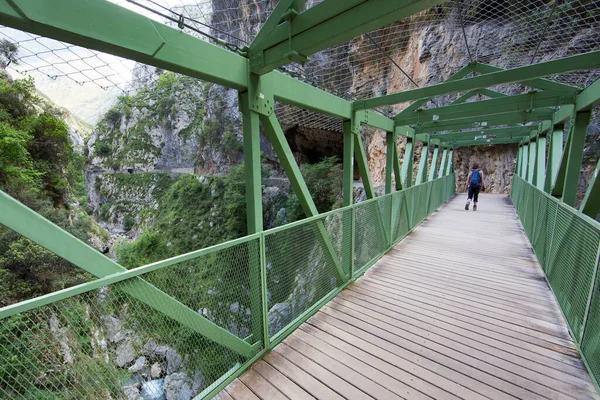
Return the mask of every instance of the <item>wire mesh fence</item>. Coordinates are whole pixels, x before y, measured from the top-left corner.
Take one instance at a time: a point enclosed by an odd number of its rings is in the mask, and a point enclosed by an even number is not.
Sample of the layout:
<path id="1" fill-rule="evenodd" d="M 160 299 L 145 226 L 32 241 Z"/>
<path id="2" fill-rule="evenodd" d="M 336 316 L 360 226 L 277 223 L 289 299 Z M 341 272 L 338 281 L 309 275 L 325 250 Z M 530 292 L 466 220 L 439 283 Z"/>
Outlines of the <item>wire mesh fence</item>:
<path id="1" fill-rule="evenodd" d="M 184 398 L 208 394 L 260 350 L 258 346 L 267 347 L 289 329 L 302 322 L 326 300 L 363 272 L 426 217 L 454 194 L 454 174 L 418 186 L 396 192 L 288 225 L 108 277 L 111 282 L 94 281 L 0 309 L 0 398 L 46 398 L 78 399 L 151 397 Z M 253 349 L 249 355 L 239 351 L 238 342 Z M 413 194 L 418 192 L 423 205 L 415 204 Z"/>
<path id="2" fill-rule="evenodd" d="M 598 350 L 600 345 L 598 307 L 600 307 L 598 268 L 600 244 L 600 224 L 592 219 L 552 197 L 515 175 L 513 181 L 511 196 L 522 224 L 561 308 L 576 342 L 580 344 L 583 356 L 590 368 L 591 374 L 597 383 L 600 378 L 600 362 Z"/>

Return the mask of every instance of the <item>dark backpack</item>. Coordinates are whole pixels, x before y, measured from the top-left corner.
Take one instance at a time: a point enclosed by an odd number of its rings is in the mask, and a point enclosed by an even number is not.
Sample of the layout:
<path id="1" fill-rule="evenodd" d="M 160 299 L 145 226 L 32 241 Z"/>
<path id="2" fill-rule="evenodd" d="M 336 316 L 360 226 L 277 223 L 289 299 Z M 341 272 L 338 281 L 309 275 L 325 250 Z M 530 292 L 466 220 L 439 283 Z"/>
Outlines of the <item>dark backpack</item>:
<path id="1" fill-rule="evenodd" d="M 473 170 L 471 173 L 470 181 L 470 185 L 481 185 L 481 174 L 479 170 Z"/>

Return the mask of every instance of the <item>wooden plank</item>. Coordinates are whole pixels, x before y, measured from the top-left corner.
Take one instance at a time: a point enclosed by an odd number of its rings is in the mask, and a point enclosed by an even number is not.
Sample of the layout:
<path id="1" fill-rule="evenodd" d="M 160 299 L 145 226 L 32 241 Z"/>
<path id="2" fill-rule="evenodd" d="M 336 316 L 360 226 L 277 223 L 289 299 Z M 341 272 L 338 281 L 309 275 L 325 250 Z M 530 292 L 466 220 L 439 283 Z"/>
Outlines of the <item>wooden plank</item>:
<path id="1" fill-rule="evenodd" d="M 419 321 L 423 321 L 460 334 L 466 337 L 470 337 L 478 341 L 517 355 L 522 355 L 537 363 L 561 370 L 567 366 L 559 359 L 577 360 L 578 354 L 574 346 L 566 347 L 542 340 L 530 340 L 538 338 L 517 335 L 509 336 L 502 331 L 498 332 L 491 326 L 487 326 L 483 323 L 478 325 L 461 321 L 424 308 L 417 308 L 410 304 L 397 305 L 383 301 L 373 296 L 365 295 L 359 291 L 349 290 L 344 292 L 340 298 L 358 302 L 363 306 L 374 307 L 380 307 L 377 309 L 386 310 Z M 579 375 L 582 367 L 577 362 L 574 375 Z"/>
<path id="2" fill-rule="evenodd" d="M 284 342 L 294 350 L 303 355 L 332 373 L 343 379 L 347 382 L 373 398 L 382 399 L 397 400 L 402 398 L 365 376 L 335 359 L 313 347 L 301 340 L 296 336 L 292 336 Z"/>
<path id="3" fill-rule="evenodd" d="M 479 346 L 477 342 L 468 339 L 459 335 L 455 335 L 421 324 L 414 324 L 409 318 L 403 321 L 390 317 L 371 308 L 361 308 L 356 304 L 341 303 L 336 301 L 329 304 L 325 312 L 329 309 L 346 315 L 415 343 L 479 369 L 499 378 L 504 379 L 543 396 L 555 397 L 574 395 L 578 398 L 586 398 L 593 387 L 586 386 L 586 382 L 573 378 L 569 380 L 569 375 L 558 373 L 553 376 L 550 368 L 542 373 L 535 370 L 539 367 L 524 358 L 515 356 L 509 357 L 506 352 L 487 346 Z"/>
<path id="4" fill-rule="evenodd" d="M 367 374 L 374 373 L 378 378 L 377 382 L 385 383 L 386 387 L 401 395 L 407 399 L 442 398 L 458 399 L 458 397 L 454 396 L 431 383 L 427 381 L 421 376 L 412 374 L 404 370 L 398 366 L 374 355 L 339 338 L 308 323 L 300 326 L 300 330 L 304 332 L 317 340 L 310 342 L 331 352 L 330 354 L 335 354 L 350 362 L 348 365 L 366 365 L 371 367 L 371 372 L 365 368 L 361 368 L 361 371 L 365 371 L 366 376 L 372 376 Z"/>
<path id="5" fill-rule="evenodd" d="M 291 399 L 308 400 L 314 399 L 314 397 L 309 394 L 284 375 L 262 360 L 260 360 L 253 365 L 251 369 L 259 374 L 266 380 Z"/>
<path id="6" fill-rule="evenodd" d="M 284 400 L 287 398 L 268 381 L 255 371 L 251 369 L 246 373 L 242 375 L 239 379 L 243 383 L 262 399 Z"/>
<path id="7" fill-rule="evenodd" d="M 395 335 L 387 330 L 361 321 L 348 315 L 333 311 L 329 307 L 324 307 L 323 312 L 318 315 L 318 319 L 326 323 L 339 328 L 353 335 L 359 336 L 383 349 L 397 355 L 411 359 L 419 359 L 420 364 L 434 371 L 438 374 L 464 386 L 484 396 L 498 399 L 515 397 L 542 400 L 544 396 L 535 394 L 508 381 L 504 381 L 484 371 L 483 365 L 478 369 L 466 363 L 466 358 L 455 355 L 458 359 L 450 357 L 432 350 L 425 346 L 425 342 L 420 344 Z"/>
<path id="8" fill-rule="evenodd" d="M 309 320 L 310 324 L 322 330 L 330 332 L 336 337 L 352 344 L 357 347 L 362 347 L 368 352 L 393 364 L 413 374 L 421 377 L 458 397 L 469 399 L 489 397 L 488 387 L 484 385 L 449 368 L 431 361 L 417 353 L 412 353 L 390 343 L 384 342 L 378 337 L 365 332 L 354 329 L 350 325 L 329 317 L 323 313 L 319 313 Z M 498 398 L 511 398 L 505 394 L 491 389 Z M 476 388 L 472 388 L 470 384 Z"/>
<path id="9" fill-rule="evenodd" d="M 445 304 L 430 302 L 425 299 L 420 300 L 398 294 L 390 294 L 374 285 L 370 285 L 370 282 L 361 282 L 361 287 L 356 286 L 351 289 L 368 295 L 374 298 L 381 299 L 396 306 L 403 307 L 408 304 L 416 312 L 430 312 L 438 317 L 455 324 L 485 332 L 492 337 L 512 343 L 516 346 L 523 346 L 520 342 L 535 344 L 529 349 L 547 357 L 570 363 L 570 365 L 582 367 L 582 363 L 575 358 L 568 358 L 569 361 L 564 360 L 564 356 L 552 349 L 546 350 L 549 344 L 563 344 L 562 339 L 516 325 L 512 325 L 499 320 L 480 315 L 464 313 Z"/>
<path id="10" fill-rule="evenodd" d="M 274 368 L 294 382 L 304 390 L 313 396 L 318 399 L 342 399 L 344 398 L 294 364 L 275 352 L 270 352 L 263 359 Z"/>
<path id="11" fill-rule="evenodd" d="M 284 342 L 275 348 L 274 352 L 291 362 L 316 379 L 320 381 L 328 387 L 347 399 L 371 399 L 374 398 L 370 396 L 358 389 L 350 383 L 345 381 L 317 363 L 289 346 Z"/>
<path id="12" fill-rule="evenodd" d="M 243 384 L 240 380 L 237 379 L 227 386 L 226 391 L 233 399 L 238 400 L 260 400 L 250 389 Z"/>
<path id="13" fill-rule="evenodd" d="M 401 381 L 396 379 L 398 376 L 391 371 L 389 376 L 386 372 L 388 368 L 384 362 L 376 358 L 367 359 L 369 358 L 368 354 L 361 356 L 354 351 L 349 354 L 329 344 L 325 341 L 318 338 L 318 334 L 312 335 L 306 330 L 306 326 L 303 326 L 293 333 L 291 338 L 296 341 L 295 347 L 299 341 L 330 357 L 343 367 L 336 366 L 335 370 L 341 374 L 347 376 L 353 380 L 358 380 L 361 385 L 365 377 L 369 386 L 375 386 L 375 390 L 379 393 L 374 393 L 376 398 L 390 398 L 386 392 L 382 392 L 378 387 L 382 388 L 396 397 L 406 399 L 418 399 L 422 400 L 431 398 L 424 394 L 415 390 Z M 311 356 L 312 352 L 305 348 L 304 349 L 307 355 Z M 362 377 L 356 377 L 357 372 Z M 356 372 L 348 372 L 349 369 Z"/>
<path id="14" fill-rule="evenodd" d="M 216 400 L 235 400 L 224 390 L 214 396 L 214 398 Z"/>

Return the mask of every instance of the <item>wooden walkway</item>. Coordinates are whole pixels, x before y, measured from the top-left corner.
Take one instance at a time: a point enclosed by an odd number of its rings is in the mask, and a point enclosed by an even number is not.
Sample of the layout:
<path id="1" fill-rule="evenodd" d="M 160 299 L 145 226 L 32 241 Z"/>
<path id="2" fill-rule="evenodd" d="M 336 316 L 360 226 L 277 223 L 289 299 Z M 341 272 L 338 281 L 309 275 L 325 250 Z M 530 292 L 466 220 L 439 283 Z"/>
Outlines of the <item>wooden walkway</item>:
<path id="1" fill-rule="evenodd" d="M 464 195 L 459 195 L 437 212 L 369 270 L 365 277 L 352 284 L 289 337 L 216 397 L 222 399 L 369 399 L 481 399 L 582 399 L 599 398 L 573 344 L 556 302 L 545 281 L 509 199 L 498 195 L 483 195 L 478 212 L 464 210 Z"/>

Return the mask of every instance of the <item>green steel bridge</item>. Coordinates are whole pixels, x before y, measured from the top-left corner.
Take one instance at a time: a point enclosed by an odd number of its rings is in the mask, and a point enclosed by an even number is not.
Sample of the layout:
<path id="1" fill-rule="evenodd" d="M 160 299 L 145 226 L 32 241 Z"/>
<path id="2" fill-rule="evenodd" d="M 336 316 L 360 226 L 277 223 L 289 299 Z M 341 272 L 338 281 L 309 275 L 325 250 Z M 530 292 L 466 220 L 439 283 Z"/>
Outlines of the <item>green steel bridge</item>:
<path id="1" fill-rule="evenodd" d="M 344 98 L 292 71 L 313 54 L 379 30 L 453 2 L 438 0 L 325 0 L 306 9 L 306 0 L 280 0 L 248 46 L 233 45 L 211 35 L 207 41 L 190 34 L 186 17 L 175 18 L 178 28 L 105 0 L 0 0 L 0 25 L 189 76 L 237 90 L 243 126 L 248 236 L 128 270 L 0 191 L 0 223 L 95 276 L 95 280 L 0 309 L 4 335 L 0 339 L 0 349 L 18 341 L 37 351 L 34 359 L 18 353 L 0 362 L 0 398 L 131 398 L 121 390 L 128 378 L 105 366 L 112 361 L 94 353 L 102 345 L 84 322 L 67 336 L 59 321 L 76 304 L 85 304 L 86 318 L 118 311 L 129 316 L 128 329 L 156 336 L 157 344 L 186 343 L 186 365 L 202 369 L 204 380 L 194 394 L 199 398 L 271 399 L 276 398 L 597 398 L 600 375 L 600 224 L 595 220 L 600 210 L 600 163 L 579 206 L 575 209 L 587 128 L 600 97 L 600 80 L 574 85 L 559 77 L 600 69 L 600 44 L 576 47 L 566 56 L 535 63 L 537 47 L 530 63 L 505 69 L 472 59 L 445 82 L 372 97 Z M 341 122 L 343 142 L 343 208 L 319 214 L 275 113 L 281 103 Z M 463 146 L 512 144 L 520 146 L 510 197 L 484 194 L 480 211 L 465 213 L 462 198 L 455 197 L 454 150 Z M 263 229 L 260 136 L 262 126 L 307 216 L 303 220 L 269 230 Z M 196 287 L 174 286 L 171 277 L 234 264 L 236 273 L 222 278 L 230 286 L 219 295 L 223 303 L 245 307 L 249 336 L 233 330 L 227 316 L 201 312 L 205 304 L 185 294 Z M 360 131 L 365 125 L 386 132 L 385 195 L 376 195 Z M 290 315 L 282 327 L 274 324 L 269 296 L 281 289 L 273 274 L 296 284 L 289 294 Z M 586 7 L 586 25 L 598 30 L 598 2 L 565 2 L 574 8 Z M 353 171 L 357 166 L 368 200 L 353 204 Z M 531 89 L 513 96 L 494 89 L 510 83 Z M 462 94 L 448 106 L 428 107 L 432 98 Z M 225 369 L 197 364 L 198 353 L 208 354 Z M 75 372 L 57 375 L 49 364 L 68 365 Z M 397 139 L 406 140 L 406 150 L 400 158 Z M 558 15 L 551 6 L 547 22 Z M 400 112 L 391 106 L 411 103 Z"/>

